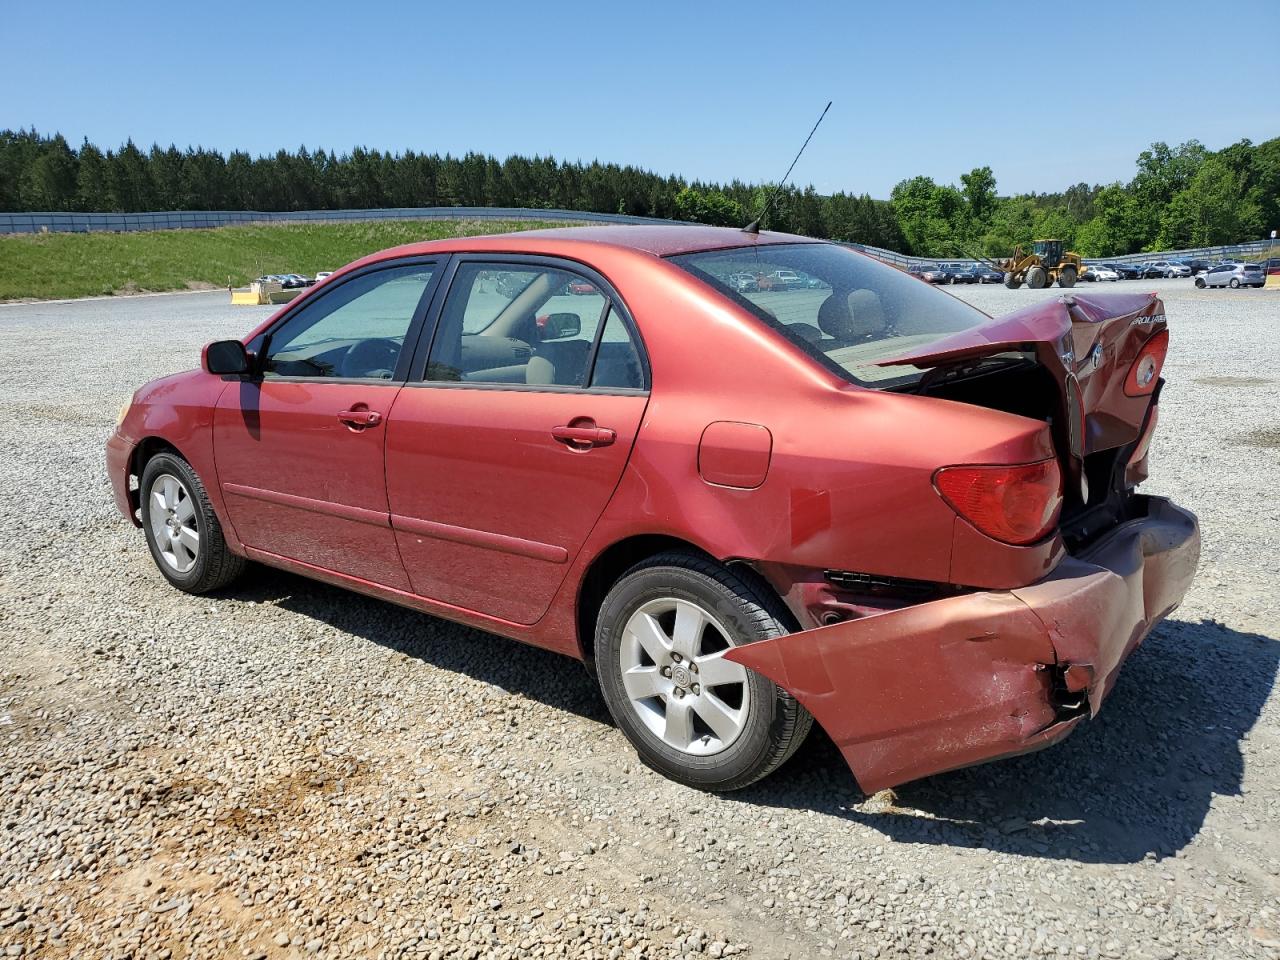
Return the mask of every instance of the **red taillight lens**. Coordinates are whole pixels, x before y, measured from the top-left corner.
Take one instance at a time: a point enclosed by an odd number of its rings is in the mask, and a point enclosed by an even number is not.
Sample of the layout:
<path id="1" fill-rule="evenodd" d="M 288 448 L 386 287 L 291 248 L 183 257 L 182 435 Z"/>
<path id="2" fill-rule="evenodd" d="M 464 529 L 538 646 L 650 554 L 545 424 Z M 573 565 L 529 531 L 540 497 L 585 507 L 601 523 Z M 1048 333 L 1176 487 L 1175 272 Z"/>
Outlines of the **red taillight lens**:
<path id="1" fill-rule="evenodd" d="M 1017 465 L 950 466 L 939 469 L 934 476 L 935 487 L 946 501 L 963 517 L 988 536 L 1007 543 L 1021 545 L 1039 541 L 1056 526 L 1062 503 L 1062 482 L 1057 460 L 1048 459 L 1034 463 Z"/>
<path id="2" fill-rule="evenodd" d="M 1167 328 L 1154 335 L 1144 344 L 1127 375 L 1124 388 L 1125 394 L 1133 397 L 1147 395 L 1154 391 L 1168 350 L 1169 335 Z"/>

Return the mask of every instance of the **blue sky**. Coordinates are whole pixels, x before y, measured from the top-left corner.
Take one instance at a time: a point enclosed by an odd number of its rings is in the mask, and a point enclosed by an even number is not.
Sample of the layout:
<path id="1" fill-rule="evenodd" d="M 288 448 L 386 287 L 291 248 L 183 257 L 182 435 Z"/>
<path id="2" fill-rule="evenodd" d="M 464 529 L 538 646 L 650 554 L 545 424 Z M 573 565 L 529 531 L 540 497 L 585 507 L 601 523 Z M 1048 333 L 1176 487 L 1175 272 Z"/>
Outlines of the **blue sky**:
<path id="1" fill-rule="evenodd" d="M 919 173 L 950 183 L 974 166 L 992 165 L 1001 193 L 1061 189 L 1074 182 L 1128 180 L 1138 153 L 1153 141 L 1199 139 L 1211 148 L 1280 135 L 1280 0 L 1090 4 L 880 3 L 549 3 L 237 3 L 189 5 L 135 0 L 121 4 L 0 0 L 6 54 L 0 60 L 0 127 L 31 127 L 113 147 L 131 136 L 139 145 L 178 143 L 261 152 L 308 147 L 535 154 L 622 162 L 699 179 L 759 181 L 780 176 L 828 98 L 836 102 L 792 178 L 825 192 L 844 190 L 887 197 L 895 182 Z"/>

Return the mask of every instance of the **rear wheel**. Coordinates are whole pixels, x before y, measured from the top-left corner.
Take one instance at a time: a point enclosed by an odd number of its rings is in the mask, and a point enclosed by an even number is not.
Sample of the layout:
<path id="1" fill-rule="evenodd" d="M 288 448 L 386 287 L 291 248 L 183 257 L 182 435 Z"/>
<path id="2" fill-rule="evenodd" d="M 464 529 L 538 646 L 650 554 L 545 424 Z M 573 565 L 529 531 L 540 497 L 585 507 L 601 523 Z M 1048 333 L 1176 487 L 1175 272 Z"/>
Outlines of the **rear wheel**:
<path id="1" fill-rule="evenodd" d="M 1046 270 L 1040 266 L 1032 266 L 1026 272 L 1026 282 L 1028 287 L 1032 289 L 1042 289 L 1047 286 L 1048 280 L 1048 275 Z"/>
<path id="2" fill-rule="evenodd" d="M 185 592 L 201 594 L 226 586 L 241 574 L 246 564 L 245 559 L 230 552 L 201 480 L 185 460 L 173 453 L 160 453 L 150 459 L 144 467 L 140 483 L 140 501 L 143 527 L 153 559 L 160 571 L 172 585 Z"/>
<path id="3" fill-rule="evenodd" d="M 813 719 L 796 700 L 766 678 L 723 658 L 730 648 L 786 634 L 787 613 L 777 599 L 751 579 L 706 558 L 684 553 L 667 553 L 635 565 L 612 587 L 600 608 L 595 639 L 596 663 L 603 695 L 612 716 L 647 765 L 671 779 L 698 789 L 725 791 L 743 788 L 777 769 L 804 740 Z"/>
<path id="4" fill-rule="evenodd" d="M 1195 286 L 1198 288 L 1203 289 L 1206 287 L 1206 283 L 1203 278 L 1197 277 L 1195 280 Z"/>
<path id="5" fill-rule="evenodd" d="M 1074 286 L 1077 278 L 1077 270 L 1073 267 L 1066 267 L 1060 272 L 1058 280 L 1058 286 L 1065 288 L 1069 288 Z"/>
<path id="6" fill-rule="evenodd" d="M 1021 282 L 1013 272 L 1007 272 L 1004 276 L 1004 285 L 1010 289 L 1016 289 L 1021 286 Z"/>
<path id="7" fill-rule="evenodd" d="M 1232 278 L 1229 282 L 1229 286 L 1234 289 L 1240 287 L 1240 282 L 1238 278 Z"/>

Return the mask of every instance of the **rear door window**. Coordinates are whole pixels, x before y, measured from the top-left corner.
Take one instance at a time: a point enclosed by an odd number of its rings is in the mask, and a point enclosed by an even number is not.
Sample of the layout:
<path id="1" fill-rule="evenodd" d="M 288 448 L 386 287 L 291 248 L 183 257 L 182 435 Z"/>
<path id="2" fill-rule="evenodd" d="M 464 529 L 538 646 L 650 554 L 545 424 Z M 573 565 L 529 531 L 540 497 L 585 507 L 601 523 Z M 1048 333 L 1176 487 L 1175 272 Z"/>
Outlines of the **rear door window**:
<path id="1" fill-rule="evenodd" d="M 635 341 L 608 293 L 593 280 L 573 269 L 541 264 L 467 261 L 460 264 L 451 282 L 428 359 L 426 381 L 534 387 L 643 387 L 643 374 Z M 599 349 L 599 375 L 592 377 L 592 365 Z"/>

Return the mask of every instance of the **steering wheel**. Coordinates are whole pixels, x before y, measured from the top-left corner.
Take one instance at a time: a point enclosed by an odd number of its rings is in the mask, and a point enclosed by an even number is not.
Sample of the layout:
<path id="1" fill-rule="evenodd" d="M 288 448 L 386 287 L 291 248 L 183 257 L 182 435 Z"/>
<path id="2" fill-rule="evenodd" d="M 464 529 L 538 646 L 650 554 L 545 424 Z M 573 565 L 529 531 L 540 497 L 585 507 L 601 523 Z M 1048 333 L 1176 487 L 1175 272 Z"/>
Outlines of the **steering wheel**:
<path id="1" fill-rule="evenodd" d="M 366 378 L 391 379 L 402 346 L 396 341 L 388 338 L 370 338 L 358 342 L 352 345 L 344 356 L 341 366 L 341 376 L 352 378 Z"/>

